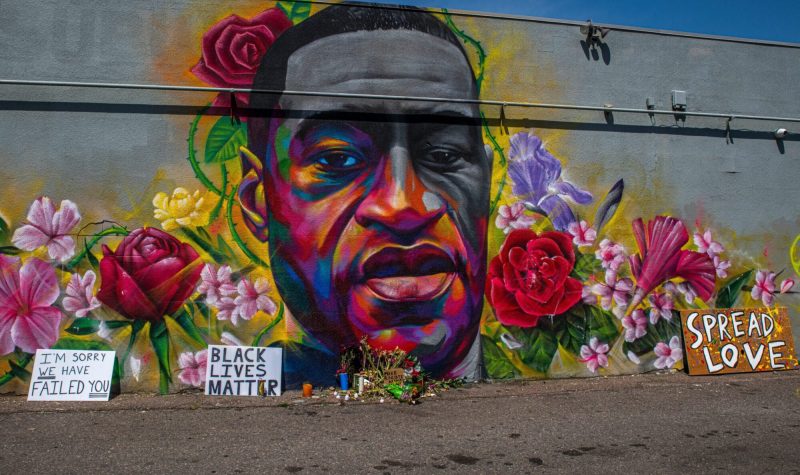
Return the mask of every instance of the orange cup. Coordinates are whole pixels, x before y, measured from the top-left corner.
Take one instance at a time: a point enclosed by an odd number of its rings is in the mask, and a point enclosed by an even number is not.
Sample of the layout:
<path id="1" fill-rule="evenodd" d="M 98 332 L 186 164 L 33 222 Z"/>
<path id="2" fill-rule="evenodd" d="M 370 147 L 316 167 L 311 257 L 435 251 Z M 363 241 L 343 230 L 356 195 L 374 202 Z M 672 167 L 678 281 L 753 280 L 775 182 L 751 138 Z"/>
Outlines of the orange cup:
<path id="1" fill-rule="evenodd" d="M 308 383 L 304 383 L 303 386 L 303 397 L 311 397 L 313 392 L 313 388 L 312 384 Z"/>

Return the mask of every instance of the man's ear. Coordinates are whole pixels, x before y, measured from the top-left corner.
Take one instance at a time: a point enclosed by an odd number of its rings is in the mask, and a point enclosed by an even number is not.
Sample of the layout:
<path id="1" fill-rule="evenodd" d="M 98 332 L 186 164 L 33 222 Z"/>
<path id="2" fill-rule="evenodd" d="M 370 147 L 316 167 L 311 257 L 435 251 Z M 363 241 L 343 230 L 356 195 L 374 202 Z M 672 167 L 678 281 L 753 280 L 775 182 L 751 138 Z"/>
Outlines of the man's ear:
<path id="1" fill-rule="evenodd" d="M 267 209 L 263 184 L 264 165 L 262 161 L 245 146 L 241 146 L 239 151 L 242 164 L 242 169 L 246 171 L 238 188 L 238 199 L 246 225 L 256 238 L 263 242 L 267 240 L 268 235 L 267 218 Z"/>

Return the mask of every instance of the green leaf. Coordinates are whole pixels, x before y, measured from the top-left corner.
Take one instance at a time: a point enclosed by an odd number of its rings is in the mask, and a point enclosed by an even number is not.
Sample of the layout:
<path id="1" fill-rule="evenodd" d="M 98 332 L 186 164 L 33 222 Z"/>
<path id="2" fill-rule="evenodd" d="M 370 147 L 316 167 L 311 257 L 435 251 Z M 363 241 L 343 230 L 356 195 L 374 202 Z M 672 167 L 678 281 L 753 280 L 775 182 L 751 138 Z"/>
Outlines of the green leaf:
<path id="1" fill-rule="evenodd" d="M 238 258 L 233 250 L 223 238 L 222 235 L 217 235 L 217 241 L 218 247 L 223 254 L 233 263 L 238 263 Z"/>
<path id="2" fill-rule="evenodd" d="M 208 345 L 207 344 L 194 321 L 192 317 L 187 310 L 185 305 L 179 309 L 179 310 L 172 318 L 189 336 L 197 342 L 205 346 Z"/>
<path id="3" fill-rule="evenodd" d="M 294 24 L 299 23 L 304 20 L 310 15 L 311 7 L 311 2 L 306 2 L 284 1 L 279 1 L 276 6 L 281 9 Z"/>
<path id="4" fill-rule="evenodd" d="M 6 221 L 1 217 L 0 218 L 0 243 L 4 243 L 9 241 L 8 240 L 10 233 L 10 229 Z"/>
<path id="5" fill-rule="evenodd" d="M 595 306 L 584 306 L 586 316 L 588 324 L 588 338 L 595 337 L 604 342 L 611 343 L 619 334 L 619 330 L 616 317 L 610 312 Z"/>
<path id="6" fill-rule="evenodd" d="M 626 353 L 630 350 L 637 355 L 641 355 L 652 351 L 658 342 L 663 342 L 668 343 L 672 337 L 680 335 L 681 330 L 680 321 L 680 311 L 673 311 L 673 316 L 671 322 L 662 318 L 654 325 L 648 323 L 646 328 L 647 332 L 643 337 L 632 342 L 625 342 L 622 349 Z"/>
<path id="7" fill-rule="evenodd" d="M 592 254 L 584 254 L 576 253 L 576 260 L 572 275 L 582 281 L 587 281 L 589 277 L 602 270 L 602 266 L 601 261 Z"/>
<path id="8" fill-rule="evenodd" d="M 16 255 L 22 252 L 23 251 L 14 246 L 0 246 L 0 254 L 15 255 Z"/>
<path id="9" fill-rule="evenodd" d="M 623 179 L 619 179 L 614 185 L 607 194 L 604 199 L 598 207 L 595 218 L 595 229 L 598 234 L 607 223 L 612 219 L 618 207 L 623 195 L 624 187 L 624 183 Z"/>
<path id="10" fill-rule="evenodd" d="M 619 331 L 617 320 L 613 314 L 598 307 L 579 304 L 564 314 L 554 318 L 554 324 L 555 334 L 561 346 L 572 354 L 579 355 L 581 346 L 586 345 L 591 338 L 596 337 L 603 342 L 610 343 L 618 337 Z"/>
<path id="11" fill-rule="evenodd" d="M 259 346 L 262 337 L 266 334 L 280 322 L 283 318 L 285 309 L 283 302 L 281 302 L 277 313 L 273 320 L 255 336 L 251 346 Z"/>
<path id="12" fill-rule="evenodd" d="M 84 238 L 85 255 L 90 264 L 94 269 L 98 269 L 99 267 L 99 262 L 97 258 L 91 252 L 88 245 L 88 243 Z"/>
<path id="13" fill-rule="evenodd" d="M 543 373 L 548 370 L 558 347 L 558 342 L 553 332 L 548 331 L 544 331 L 538 328 L 528 329 L 512 328 L 508 330 L 523 346 L 517 350 L 521 360 L 527 365 Z"/>
<path id="14" fill-rule="evenodd" d="M 137 336 L 139 332 L 144 326 L 145 322 L 141 320 L 136 320 L 131 323 L 131 333 L 128 344 L 122 359 L 123 365 L 120 367 L 122 368 L 121 372 L 124 372 L 124 362 L 127 361 L 134 344 Z M 106 322 L 107 326 L 113 322 Z"/>
<path id="15" fill-rule="evenodd" d="M 720 308 L 730 308 L 734 306 L 744 285 L 748 282 L 753 272 L 752 268 L 730 279 L 719 291 L 715 303 L 715 307 Z"/>
<path id="16" fill-rule="evenodd" d="M 171 371 L 169 357 L 169 336 L 167 327 L 164 321 L 151 322 L 149 334 L 153 348 L 158 360 L 160 377 L 159 388 L 161 394 L 167 394 L 169 390 L 169 385 L 171 382 Z"/>
<path id="17" fill-rule="evenodd" d="M 587 325 L 585 313 L 581 305 L 572 309 L 562 316 L 555 317 L 554 324 L 556 335 L 561 346 L 571 353 L 579 356 L 581 346 L 585 344 L 587 339 L 586 334 Z"/>
<path id="18" fill-rule="evenodd" d="M 100 327 L 100 321 L 92 318 L 84 317 L 82 318 L 76 318 L 69 327 L 67 327 L 65 331 L 73 335 L 87 335 L 96 333 Z"/>
<path id="19" fill-rule="evenodd" d="M 213 126 L 207 137 L 205 145 L 204 161 L 206 164 L 215 163 L 219 163 L 239 157 L 239 147 L 247 144 L 247 133 L 245 123 L 240 124 L 232 123 L 229 117 L 225 116 L 220 118 Z"/>
<path id="20" fill-rule="evenodd" d="M 10 371 L 13 376 L 18 378 L 24 381 L 29 381 L 32 374 L 14 360 L 8 360 L 10 367 Z"/>
<path id="21" fill-rule="evenodd" d="M 497 346 L 495 342 L 485 336 L 481 336 L 483 352 L 483 360 L 488 377 L 494 379 L 509 379 L 515 377 L 515 370 L 513 365 L 506 357 L 503 353 Z"/>
<path id="22" fill-rule="evenodd" d="M 112 320 L 106 320 L 108 321 L 104 321 L 105 325 L 110 329 L 116 329 L 132 325 L 132 321 Z"/>

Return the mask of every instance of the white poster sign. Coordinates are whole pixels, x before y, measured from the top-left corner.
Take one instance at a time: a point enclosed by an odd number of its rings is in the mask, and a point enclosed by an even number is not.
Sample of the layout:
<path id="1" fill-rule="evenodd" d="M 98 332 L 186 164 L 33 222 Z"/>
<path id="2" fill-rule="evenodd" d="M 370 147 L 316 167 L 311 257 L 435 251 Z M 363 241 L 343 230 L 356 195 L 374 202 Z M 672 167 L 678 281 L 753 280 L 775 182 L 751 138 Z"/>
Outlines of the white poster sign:
<path id="1" fill-rule="evenodd" d="M 281 392 L 282 366 L 282 349 L 276 348 L 241 346 L 226 346 L 210 345 L 208 349 L 205 394 L 212 395 L 255 396 L 259 395 L 270 396 L 279 396 Z"/>
<path id="2" fill-rule="evenodd" d="M 28 401 L 84 401 L 97 400 L 108 401 L 111 389 L 111 382 L 115 358 L 115 351 L 63 350 L 38 349 L 36 353 L 31 381 L 29 386 Z"/>

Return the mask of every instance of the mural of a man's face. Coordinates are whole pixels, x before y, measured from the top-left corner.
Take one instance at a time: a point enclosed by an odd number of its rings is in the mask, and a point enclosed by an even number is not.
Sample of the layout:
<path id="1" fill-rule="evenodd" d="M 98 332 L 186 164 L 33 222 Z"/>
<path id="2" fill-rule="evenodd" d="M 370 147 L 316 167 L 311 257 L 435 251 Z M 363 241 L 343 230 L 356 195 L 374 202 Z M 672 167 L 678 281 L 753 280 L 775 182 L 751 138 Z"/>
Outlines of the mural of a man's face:
<path id="1" fill-rule="evenodd" d="M 416 353 L 425 368 L 440 375 L 451 374 L 468 353 L 477 336 L 485 277 L 487 217 L 491 164 L 480 135 L 478 107 L 471 104 L 305 96 L 283 94 L 277 103 L 286 116 L 268 121 L 268 137 L 263 174 L 272 269 L 280 294 L 299 323 L 333 352 L 366 336 L 372 347 L 399 348 Z M 462 99 L 477 96 L 469 63 L 456 45 L 432 35 L 411 30 L 377 30 L 342 33 L 316 40 L 290 54 L 286 72 L 285 89 L 348 93 L 438 97 Z"/>

